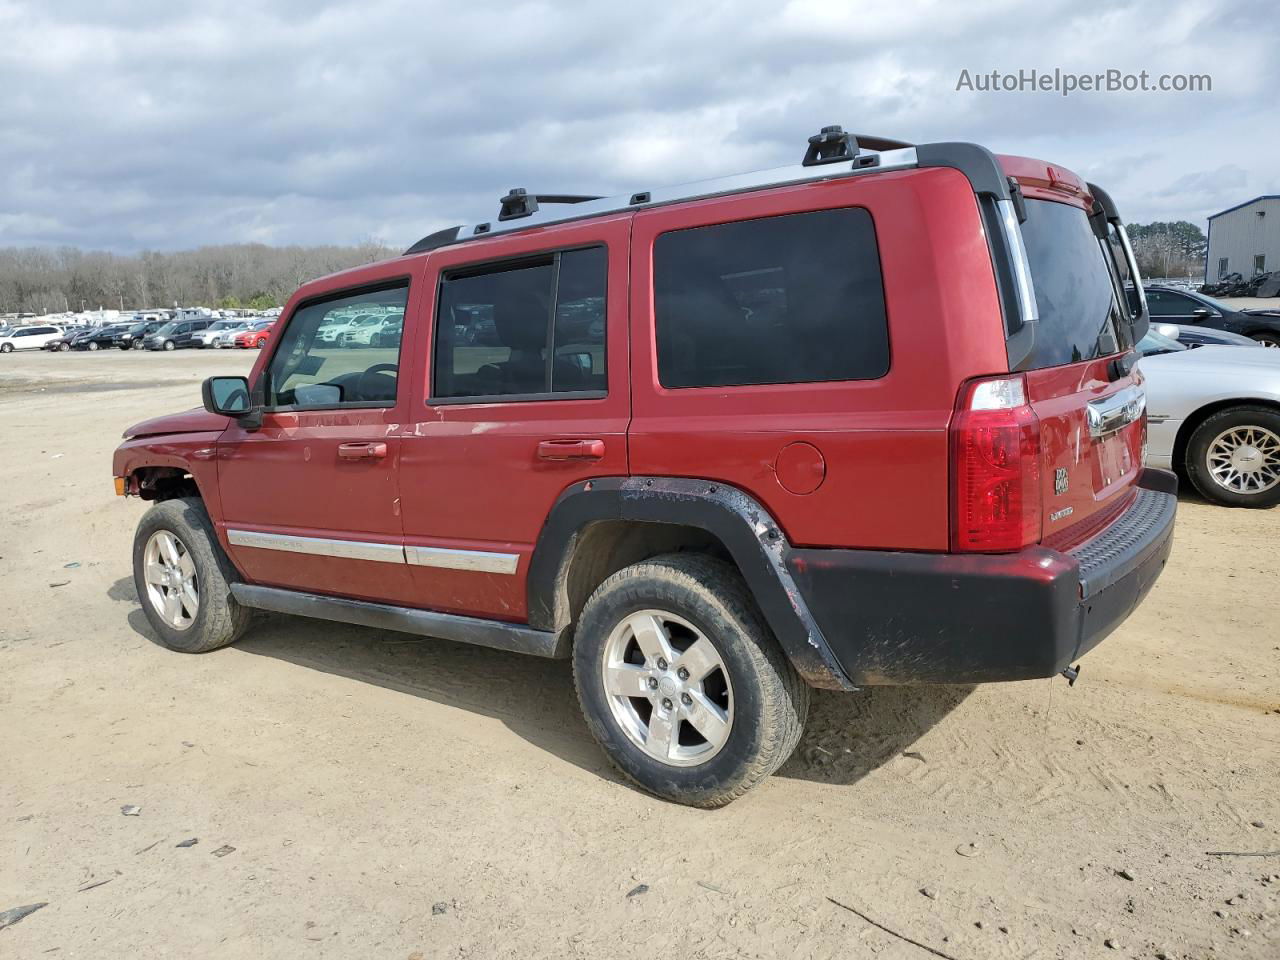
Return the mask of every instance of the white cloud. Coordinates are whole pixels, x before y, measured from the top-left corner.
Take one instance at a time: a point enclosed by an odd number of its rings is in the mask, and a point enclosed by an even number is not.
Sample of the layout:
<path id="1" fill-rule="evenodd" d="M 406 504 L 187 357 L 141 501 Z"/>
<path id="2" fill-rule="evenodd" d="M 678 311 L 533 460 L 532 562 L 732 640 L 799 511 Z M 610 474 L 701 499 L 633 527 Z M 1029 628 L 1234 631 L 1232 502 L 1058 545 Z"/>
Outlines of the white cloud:
<path id="1" fill-rule="evenodd" d="M 1194 219 L 1280 185 L 1273 95 L 1280 81 L 1269 4 L 1130 0 L 1091 10 L 1073 0 L 1044 0 L 1033 10 L 1009 0 L 983 5 L 902 2 L 874 7 L 821 1 L 608 5 L 586 2 L 464 4 L 402 0 L 210 0 L 195 6 L 159 0 L 0 0 L 0 245 L 70 243 L 125 251 L 257 239 L 279 242 L 352 242 L 371 235 L 406 245 L 434 227 L 492 216 L 498 198 L 511 186 L 594 193 L 627 191 L 794 161 L 818 126 L 839 121 L 851 130 L 916 140 L 973 139 L 1000 151 L 1043 156 L 1107 186 L 1130 220 Z M 1107 70 L 1211 73 L 1211 94 L 1021 94 L 955 92 L 959 72 L 1055 68 L 1083 72 Z"/>

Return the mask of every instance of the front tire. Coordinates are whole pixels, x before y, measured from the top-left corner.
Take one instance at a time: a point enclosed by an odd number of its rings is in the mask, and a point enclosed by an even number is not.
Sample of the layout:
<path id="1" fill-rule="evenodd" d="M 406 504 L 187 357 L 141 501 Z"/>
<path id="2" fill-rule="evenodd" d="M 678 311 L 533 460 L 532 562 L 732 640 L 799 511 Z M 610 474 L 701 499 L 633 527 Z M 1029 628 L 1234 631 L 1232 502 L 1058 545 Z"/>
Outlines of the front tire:
<path id="1" fill-rule="evenodd" d="M 727 805 L 773 773 L 791 754 L 801 738 L 810 693 L 782 653 L 738 572 L 727 563 L 699 554 L 670 554 L 632 565 L 608 577 L 589 598 L 577 626 L 573 656 L 575 684 L 588 728 L 617 768 L 638 785 L 664 799 L 705 809 Z"/>
<path id="2" fill-rule="evenodd" d="M 97 351 L 99 348 L 99 344 L 95 341 L 90 341 L 87 346 L 87 349 L 91 351 Z"/>
<path id="3" fill-rule="evenodd" d="M 1185 465 L 1188 476 L 1197 490 L 1208 499 L 1221 505 L 1259 508 L 1273 506 L 1280 501 L 1280 411 L 1266 407 L 1243 405 L 1219 411 L 1209 416 L 1195 428 L 1187 444 Z"/>
<path id="4" fill-rule="evenodd" d="M 249 611 L 234 600 L 228 583 L 236 576 L 217 543 L 207 512 L 199 498 L 179 498 L 156 503 L 140 520 L 133 544 L 134 583 L 146 617 L 162 643 L 174 651 L 201 654 L 230 644 L 240 637 L 249 622 Z"/>
<path id="5" fill-rule="evenodd" d="M 1264 347 L 1271 348 L 1280 348 L 1280 335 L 1269 333 L 1261 332 L 1251 335 L 1251 338 Z"/>
<path id="6" fill-rule="evenodd" d="M 166 351 L 172 351 L 176 349 L 176 345 L 174 341 L 170 340 L 166 340 L 163 345 L 163 349 Z"/>

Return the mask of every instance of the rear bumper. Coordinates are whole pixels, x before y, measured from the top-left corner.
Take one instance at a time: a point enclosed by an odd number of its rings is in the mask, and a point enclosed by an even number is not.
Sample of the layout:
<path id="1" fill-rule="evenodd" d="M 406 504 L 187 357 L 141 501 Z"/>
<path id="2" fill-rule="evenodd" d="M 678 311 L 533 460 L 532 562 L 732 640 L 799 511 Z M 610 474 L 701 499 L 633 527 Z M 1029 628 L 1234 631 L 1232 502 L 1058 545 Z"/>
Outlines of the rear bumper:
<path id="1" fill-rule="evenodd" d="M 1177 478 L 1165 471 L 1145 469 L 1133 505 L 1097 536 L 1066 552 L 1035 546 L 1013 554 L 989 555 L 899 553 L 855 550 L 793 549 L 786 560 L 800 592 L 836 659 L 854 684 L 974 683 L 1051 677 L 1061 671 L 1111 633 L 1141 602 L 1163 569 L 1170 552 L 1176 507 Z"/>

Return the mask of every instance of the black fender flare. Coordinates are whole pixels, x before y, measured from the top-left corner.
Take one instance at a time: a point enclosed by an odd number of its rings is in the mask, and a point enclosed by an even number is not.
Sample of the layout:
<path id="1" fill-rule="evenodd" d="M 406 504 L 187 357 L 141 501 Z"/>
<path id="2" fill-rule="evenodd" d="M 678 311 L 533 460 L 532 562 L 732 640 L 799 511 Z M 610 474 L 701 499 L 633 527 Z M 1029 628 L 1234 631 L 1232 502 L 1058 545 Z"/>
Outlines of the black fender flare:
<path id="1" fill-rule="evenodd" d="M 687 478 L 607 477 L 575 483 L 560 495 L 548 516 L 532 554 L 527 581 L 529 625 L 537 629 L 561 632 L 569 626 L 563 587 L 564 577 L 580 534 L 597 521 L 620 521 L 674 524 L 704 530 L 722 543 L 739 569 L 786 656 L 810 686 L 847 691 L 856 689 L 840 666 L 796 586 L 786 562 L 791 548 L 780 526 L 760 503 L 738 488 L 721 483 Z"/>

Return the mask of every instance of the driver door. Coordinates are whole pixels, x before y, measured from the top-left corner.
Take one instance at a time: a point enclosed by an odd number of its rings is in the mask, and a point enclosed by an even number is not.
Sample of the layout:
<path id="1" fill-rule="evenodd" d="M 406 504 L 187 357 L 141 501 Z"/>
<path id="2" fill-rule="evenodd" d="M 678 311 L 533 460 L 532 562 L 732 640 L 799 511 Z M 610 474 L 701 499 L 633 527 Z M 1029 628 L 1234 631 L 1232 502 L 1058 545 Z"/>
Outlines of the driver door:
<path id="1" fill-rule="evenodd" d="M 223 540 L 238 566 L 254 583 L 405 605 L 413 599 L 411 576 L 404 557 L 397 470 L 400 450 L 397 426 L 404 422 L 407 384 L 399 374 L 400 345 L 374 349 L 324 341 L 316 335 L 322 326 L 359 313 L 404 311 L 410 302 L 410 280 L 400 277 L 299 302 L 268 343 L 269 353 L 251 379 L 255 398 L 264 401 L 261 429 L 250 431 L 234 421 L 220 439 L 218 451 Z"/>

